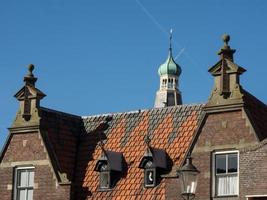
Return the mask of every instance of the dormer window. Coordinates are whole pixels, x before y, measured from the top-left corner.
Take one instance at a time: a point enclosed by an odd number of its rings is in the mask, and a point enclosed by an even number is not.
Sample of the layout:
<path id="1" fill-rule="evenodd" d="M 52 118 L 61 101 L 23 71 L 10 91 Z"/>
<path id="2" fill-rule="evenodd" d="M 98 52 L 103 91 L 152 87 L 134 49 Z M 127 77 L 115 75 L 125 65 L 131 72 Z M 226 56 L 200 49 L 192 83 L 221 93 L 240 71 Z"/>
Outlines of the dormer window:
<path id="1" fill-rule="evenodd" d="M 159 182 L 160 175 L 167 169 L 167 163 L 166 154 L 164 150 L 148 147 L 146 152 L 140 163 L 139 168 L 144 169 L 144 187 L 156 187 Z"/>
<path id="2" fill-rule="evenodd" d="M 94 171 L 98 171 L 100 173 L 99 176 L 99 189 L 102 190 L 110 189 L 114 187 L 119 179 L 122 173 L 122 162 L 123 158 L 122 153 L 115 152 L 111 151 L 108 151 L 104 150 L 100 159 L 97 162 Z"/>

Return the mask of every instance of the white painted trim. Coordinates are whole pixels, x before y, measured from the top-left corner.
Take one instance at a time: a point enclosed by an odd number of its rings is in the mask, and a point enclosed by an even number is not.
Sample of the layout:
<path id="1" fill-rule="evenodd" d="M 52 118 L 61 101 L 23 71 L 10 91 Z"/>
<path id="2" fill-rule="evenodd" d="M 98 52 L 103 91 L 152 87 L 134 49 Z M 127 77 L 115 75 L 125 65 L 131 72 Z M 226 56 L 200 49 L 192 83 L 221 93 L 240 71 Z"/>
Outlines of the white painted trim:
<path id="1" fill-rule="evenodd" d="M 18 166 L 14 169 L 18 170 L 29 169 L 34 169 L 36 167 L 32 166 Z"/>
<path id="2" fill-rule="evenodd" d="M 213 197 L 217 197 L 216 195 L 216 191 L 215 184 L 216 180 L 215 163 L 215 156 L 219 154 L 226 154 L 237 153 L 237 168 L 238 172 L 237 170 L 238 186 L 238 192 L 237 196 L 239 196 L 239 170 L 240 172 L 239 167 L 239 151 L 237 150 L 214 150 L 216 151 L 212 152 L 212 167 L 211 165 L 212 169 L 212 195 Z M 228 197 L 226 196 L 219 196 L 222 197 Z"/>
<path id="3" fill-rule="evenodd" d="M 217 150 L 212 153 L 214 154 L 226 154 L 235 153 L 239 153 L 239 151 L 237 150 L 227 150 L 225 151 L 221 150 Z"/>
<path id="4" fill-rule="evenodd" d="M 266 195 L 248 195 L 244 196 L 248 198 L 249 197 L 267 197 L 267 193 Z"/>
<path id="5" fill-rule="evenodd" d="M 17 183 L 18 171 L 20 170 L 31 169 L 35 169 L 35 167 L 33 166 L 16 166 L 14 169 L 14 177 L 13 181 L 14 179 L 13 186 L 14 190 L 13 191 L 14 200 L 18 199 L 17 198 Z"/>

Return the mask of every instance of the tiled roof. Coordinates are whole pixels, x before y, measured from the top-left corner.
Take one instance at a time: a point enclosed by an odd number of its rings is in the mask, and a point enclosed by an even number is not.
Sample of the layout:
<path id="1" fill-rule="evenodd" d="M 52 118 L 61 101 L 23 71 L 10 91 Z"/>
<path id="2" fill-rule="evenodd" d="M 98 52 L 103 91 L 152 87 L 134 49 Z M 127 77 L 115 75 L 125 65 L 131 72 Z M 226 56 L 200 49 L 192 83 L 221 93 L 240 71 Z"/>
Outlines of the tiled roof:
<path id="1" fill-rule="evenodd" d="M 248 110 L 250 115 L 252 115 L 250 117 L 254 126 L 254 127 L 259 139 L 262 140 L 266 138 L 267 138 L 267 105 L 262 102 L 247 91 L 244 91 L 244 97 L 245 105 Z"/>
<path id="2" fill-rule="evenodd" d="M 202 110 L 204 104 L 197 104 L 195 105 L 184 105 L 131 112 L 81 117 L 52 110 L 45 108 L 41 108 L 42 118 L 41 128 L 46 145 L 55 167 L 61 173 L 65 173 L 67 179 L 60 180 L 66 183 L 71 180 L 74 185 L 73 189 L 76 200 L 85 199 L 165 199 L 165 180 L 163 177 L 159 185 L 154 188 L 144 188 L 144 170 L 138 167 L 147 149 L 147 145 L 145 139 L 148 135 L 151 141 L 149 146 L 166 151 L 168 160 L 168 169 L 165 175 L 173 175 L 177 167 L 181 166 L 186 154 L 193 139 L 194 134 L 204 114 Z M 102 151 L 99 145 L 99 141 L 103 141 L 105 150 L 122 153 L 127 167 L 124 168 L 122 176 L 112 189 L 104 191 L 99 189 L 99 172 L 94 171 L 97 162 L 101 155 Z M 245 107 L 260 140 L 267 138 L 267 106 L 249 93 L 243 90 L 244 96 Z"/>
<path id="3" fill-rule="evenodd" d="M 172 162 L 169 167 L 175 168 L 181 165 L 192 141 L 194 133 L 200 121 L 202 114 L 202 104 L 196 105 L 186 105 L 156 109 L 147 110 L 128 113 L 115 114 L 109 115 L 110 120 L 106 120 L 107 115 L 86 117 L 83 120 L 86 131 L 86 133 L 82 135 L 79 147 L 78 162 L 76 173 L 76 195 L 75 199 L 97 199 L 136 199 L 136 195 L 141 199 L 164 199 L 165 195 L 164 185 L 166 184 L 164 178 L 156 188 L 144 188 L 143 181 L 143 169 L 139 169 L 139 164 L 147 148 L 144 139 L 148 134 L 151 139 L 150 146 L 159 149 L 164 149 Z M 101 149 L 98 144 L 100 140 L 104 140 L 104 149 L 122 153 L 127 164 L 127 168 L 122 177 L 110 191 L 99 191 L 99 173 L 93 170 L 96 164 L 101 155 Z"/>
<path id="4" fill-rule="evenodd" d="M 72 181 L 74 177 L 74 170 L 75 166 L 78 140 L 80 134 L 82 129 L 81 130 L 82 121 L 81 117 L 49 109 L 45 108 L 41 108 L 42 116 L 41 122 L 42 128 L 42 135 L 45 141 L 48 152 L 57 171 L 60 179 L 61 183 Z M 66 179 L 64 176 L 65 173 Z"/>

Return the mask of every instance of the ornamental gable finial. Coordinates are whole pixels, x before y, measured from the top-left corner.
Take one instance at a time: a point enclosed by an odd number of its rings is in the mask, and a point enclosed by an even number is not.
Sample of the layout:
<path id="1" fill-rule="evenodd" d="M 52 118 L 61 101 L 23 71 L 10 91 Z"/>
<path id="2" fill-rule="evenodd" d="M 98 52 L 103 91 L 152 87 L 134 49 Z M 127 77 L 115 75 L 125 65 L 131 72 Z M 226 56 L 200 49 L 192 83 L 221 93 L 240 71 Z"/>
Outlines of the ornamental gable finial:
<path id="1" fill-rule="evenodd" d="M 214 77 L 214 87 L 206 107 L 211 107 L 223 105 L 230 105 L 239 104 L 243 102 L 243 92 L 242 88 L 240 84 L 240 75 L 246 71 L 245 69 L 235 63 L 234 62 L 233 55 L 236 51 L 229 46 L 230 36 L 225 33 L 222 37 L 224 44 L 220 50 L 218 54 L 220 56 L 220 60 L 212 67 L 208 70 Z"/>
<path id="2" fill-rule="evenodd" d="M 26 85 L 30 85 L 29 84 L 34 86 L 36 81 L 37 81 L 37 80 L 36 76 L 35 78 L 33 72 L 34 68 L 35 68 L 33 64 L 29 64 L 28 67 L 28 74 L 24 77 L 24 81 Z"/>
<path id="3" fill-rule="evenodd" d="M 34 123 L 39 123 L 39 114 L 40 100 L 46 96 L 44 93 L 35 87 L 35 84 L 37 80 L 33 73 L 34 67 L 33 63 L 28 66 L 28 73 L 24 78 L 25 85 L 15 94 L 15 98 L 20 102 L 20 106 L 19 111 L 17 114 L 16 119 L 13 125 L 14 126 L 21 126 L 22 124 L 26 125 L 25 122 Z"/>

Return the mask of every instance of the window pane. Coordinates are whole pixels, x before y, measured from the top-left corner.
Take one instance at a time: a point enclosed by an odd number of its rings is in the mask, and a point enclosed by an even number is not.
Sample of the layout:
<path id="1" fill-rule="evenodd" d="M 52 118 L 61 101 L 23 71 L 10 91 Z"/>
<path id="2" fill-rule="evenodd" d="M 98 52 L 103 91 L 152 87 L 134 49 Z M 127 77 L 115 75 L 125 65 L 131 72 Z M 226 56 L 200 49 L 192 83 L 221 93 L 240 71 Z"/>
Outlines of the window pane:
<path id="1" fill-rule="evenodd" d="M 28 173 L 29 177 L 29 181 L 28 185 L 29 187 L 33 187 L 34 185 L 34 172 L 33 171 L 29 171 L 29 175 Z"/>
<path id="2" fill-rule="evenodd" d="M 109 173 L 107 172 L 101 172 L 100 175 L 100 187 L 103 188 L 109 188 Z"/>
<path id="3" fill-rule="evenodd" d="M 20 200 L 25 200 L 26 198 L 26 190 L 18 190 L 18 195 L 17 199 Z"/>
<path id="4" fill-rule="evenodd" d="M 33 190 L 31 189 L 29 190 L 28 191 L 28 195 L 27 193 L 28 197 L 27 195 L 27 200 L 33 200 Z"/>
<path id="5" fill-rule="evenodd" d="M 238 195 L 238 179 L 237 175 L 228 175 L 226 176 L 217 176 L 216 179 L 216 192 L 217 196 L 237 195 Z"/>
<path id="6" fill-rule="evenodd" d="M 155 180 L 153 179 L 155 178 L 154 175 L 154 171 L 152 170 L 146 170 L 146 178 L 145 176 L 146 181 L 146 185 L 154 185 Z"/>
<path id="7" fill-rule="evenodd" d="M 147 161 L 145 165 L 145 168 L 150 168 L 151 167 L 153 163 L 151 161 Z"/>
<path id="8" fill-rule="evenodd" d="M 228 173 L 238 172 L 237 171 L 237 154 L 229 154 L 228 157 Z"/>
<path id="9" fill-rule="evenodd" d="M 238 179 L 237 175 L 230 175 L 229 177 L 228 175 L 228 180 L 229 184 L 228 193 L 231 195 L 238 195 Z"/>
<path id="10" fill-rule="evenodd" d="M 216 192 L 218 196 L 227 195 L 227 177 L 225 176 L 220 176 L 215 179 L 217 179 L 216 182 L 216 188 L 217 192 Z"/>
<path id="11" fill-rule="evenodd" d="M 216 162 L 216 173 L 219 174 L 226 173 L 226 155 L 224 154 L 221 155 L 219 154 L 215 156 Z"/>
<path id="12" fill-rule="evenodd" d="M 108 169 L 107 165 L 106 164 L 102 164 L 104 165 L 101 165 L 100 171 L 104 171 Z"/>
<path id="13" fill-rule="evenodd" d="M 28 177 L 28 172 L 24 170 L 19 170 L 18 173 L 19 173 L 18 176 L 18 186 L 23 187 L 27 187 L 28 182 L 27 177 L 28 179 L 27 175 Z"/>

